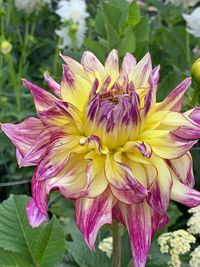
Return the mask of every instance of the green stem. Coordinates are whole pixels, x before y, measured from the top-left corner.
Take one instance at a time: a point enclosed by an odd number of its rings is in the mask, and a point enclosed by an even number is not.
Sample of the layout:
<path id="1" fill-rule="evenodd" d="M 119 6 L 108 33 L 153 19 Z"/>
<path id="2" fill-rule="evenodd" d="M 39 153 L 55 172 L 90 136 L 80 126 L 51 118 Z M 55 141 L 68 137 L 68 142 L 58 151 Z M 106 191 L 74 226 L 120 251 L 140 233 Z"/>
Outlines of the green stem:
<path id="1" fill-rule="evenodd" d="M 134 267 L 133 262 L 132 258 L 127 267 Z"/>
<path id="2" fill-rule="evenodd" d="M 112 265 L 114 267 L 120 267 L 121 265 L 121 240 L 120 225 L 115 221 L 113 221 L 113 228 L 112 226 L 113 234 L 113 255 L 112 260 L 113 258 Z"/>
<path id="3" fill-rule="evenodd" d="M 199 98 L 200 92 L 200 84 L 198 84 L 194 90 L 192 98 L 190 104 L 192 107 L 196 106 L 197 103 Z"/>
<path id="4" fill-rule="evenodd" d="M 21 99 L 19 89 L 19 84 L 17 79 L 15 70 L 11 54 L 9 53 L 5 55 L 5 58 L 7 62 L 10 76 L 12 84 L 14 89 L 16 100 L 17 107 L 19 112 L 20 112 L 21 106 Z"/>
<path id="5" fill-rule="evenodd" d="M 191 65 L 191 58 L 190 43 L 190 36 L 188 32 L 187 31 L 186 29 L 186 37 L 185 35 L 186 40 L 185 38 L 186 44 L 186 56 L 189 67 L 190 69 Z"/>
<path id="6" fill-rule="evenodd" d="M 54 59 L 53 67 L 53 71 L 54 77 L 57 77 L 58 67 L 59 52 L 60 50 L 59 46 L 61 41 L 60 38 L 59 38 L 56 48 Z"/>
<path id="7" fill-rule="evenodd" d="M 22 51 L 19 64 L 19 76 L 21 79 L 23 67 L 26 59 L 26 55 L 28 42 L 29 28 L 29 22 L 27 17 L 26 16 L 25 27 L 24 42 L 22 49 Z"/>

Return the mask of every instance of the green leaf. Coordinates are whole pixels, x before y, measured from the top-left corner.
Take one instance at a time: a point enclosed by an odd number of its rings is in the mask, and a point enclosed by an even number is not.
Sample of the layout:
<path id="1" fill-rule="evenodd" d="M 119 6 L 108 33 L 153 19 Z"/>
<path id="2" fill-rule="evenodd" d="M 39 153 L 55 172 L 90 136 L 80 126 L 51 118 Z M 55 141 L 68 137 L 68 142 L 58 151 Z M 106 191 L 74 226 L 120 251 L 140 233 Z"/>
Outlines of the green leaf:
<path id="1" fill-rule="evenodd" d="M 65 223 L 67 224 L 66 227 L 71 230 L 70 231 L 73 241 L 70 241 L 66 242 L 66 248 L 69 253 L 73 256 L 77 264 L 82 267 L 92 267 L 96 266 L 99 267 L 101 266 L 106 267 L 110 267 L 111 265 L 111 259 L 107 256 L 105 252 L 100 251 L 96 245 L 96 252 L 90 250 L 87 246 L 83 239 L 81 234 L 75 225 L 75 223 L 71 220 L 66 220 Z"/>
<path id="2" fill-rule="evenodd" d="M 0 248 L 0 267 L 31 267 L 33 266 L 27 258 L 22 256 L 22 255 L 18 253 L 14 253 L 9 251 L 5 251 L 4 249 Z"/>
<path id="3" fill-rule="evenodd" d="M 110 50 L 114 48 L 117 48 L 119 45 L 121 41 L 120 37 L 116 31 L 112 26 L 108 20 L 107 19 L 106 26 L 107 35 L 108 45 L 108 49 Z"/>
<path id="4" fill-rule="evenodd" d="M 100 61 L 104 62 L 107 51 L 107 49 L 103 46 L 102 46 L 100 42 L 95 41 L 88 38 L 85 38 L 84 44 L 87 49 L 88 49 L 96 55 Z"/>
<path id="5" fill-rule="evenodd" d="M 148 17 L 143 17 L 141 21 L 139 22 L 135 28 L 134 32 L 136 39 L 137 42 L 143 42 L 149 40 L 149 38 L 150 26 Z"/>
<path id="6" fill-rule="evenodd" d="M 3 202 L 0 207 L 0 248 L 7 250 L 14 256 L 12 256 L 17 262 L 18 255 L 24 259 L 27 259 L 30 264 L 26 266 L 54 267 L 62 258 L 64 253 L 64 235 L 63 231 L 56 218 L 54 218 L 48 223 L 44 224 L 38 228 L 33 228 L 28 224 L 25 208 L 28 201 L 28 197 L 24 196 L 17 196 L 11 195 L 9 199 Z"/>
<path id="7" fill-rule="evenodd" d="M 106 18 L 115 30 L 118 32 L 119 28 L 120 20 L 123 14 L 119 8 L 117 8 L 113 5 L 109 3 L 107 3 L 103 5 L 103 12 Z"/>
<path id="8" fill-rule="evenodd" d="M 129 6 L 128 20 L 127 21 L 128 24 L 133 26 L 139 23 L 141 19 L 141 14 L 140 9 L 137 3 L 137 1 L 133 1 Z"/>
<path id="9" fill-rule="evenodd" d="M 105 21 L 105 17 L 103 13 L 104 12 L 101 12 L 97 13 L 95 20 L 95 26 L 96 32 L 100 34 L 101 36 L 105 38 L 106 36 L 106 32 Z"/>
<path id="10" fill-rule="evenodd" d="M 119 51 L 120 55 L 120 56 L 124 56 L 126 52 L 134 53 L 133 52 L 135 51 L 136 47 L 135 36 L 132 30 L 133 29 L 129 29 L 126 33 L 126 34 L 123 39 L 120 45 Z"/>

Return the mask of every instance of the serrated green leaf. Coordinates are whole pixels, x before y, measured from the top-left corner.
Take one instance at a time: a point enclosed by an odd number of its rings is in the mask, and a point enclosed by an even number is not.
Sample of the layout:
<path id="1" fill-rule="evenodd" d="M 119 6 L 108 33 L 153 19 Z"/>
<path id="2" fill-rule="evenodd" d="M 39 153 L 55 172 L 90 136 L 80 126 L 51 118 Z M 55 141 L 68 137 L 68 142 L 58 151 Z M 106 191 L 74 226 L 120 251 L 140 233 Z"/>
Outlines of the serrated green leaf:
<path id="1" fill-rule="evenodd" d="M 103 6 L 103 11 L 104 15 L 109 22 L 116 31 L 118 32 L 120 22 L 120 18 L 121 18 L 123 14 L 121 10 L 114 5 L 109 3 L 105 3 Z"/>
<path id="2" fill-rule="evenodd" d="M 3 202 L 0 206 L 0 248 L 7 250 L 13 255 L 13 258 L 17 260 L 18 253 L 23 259 L 28 259 L 29 266 L 52 267 L 62 259 L 64 252 L 64 234 L 61 227 L 55 217 L 48 223 L 44 224 L 38 228 L 33 228 L 28 224 L 25 208 L 28 201 L 28 197 L 24 196 L 17 196 L 11 195 L 9 199 Z"/>
<path id="3" fill-rule="evenodd" d="M 108 49 L 110 50 L 114 48 L 117 48 L 119 45 L 121 41 L 120 37 L 116 31 L 112 26 L 108 20 L 107 19 L 106 24 L 107 37 L 108 43 Z"/>
<path id="4" fill-rule="evenodd" d="M 129 6 L 128 18 L 127 22 L 128 24 L 133 26 L 138 24 L 140 22 L 141 18 L 141 14 L 140 9 L 137 3 L 137 1 L 133 1 Z"/>
<path id="5" fill-rule="evenodd" d="M 1 248 L 0 249 L 0 267 L 31 267 L 33 266 L 30 262 L 26 257 L 24 257 L 18 253 L 14 253 L 9 251 L 6 251 Z"/>
<path id="6" fill-rule="evenodd" d="M 135 35 L 134 34 L 132 30 L 133 29 L 129 29 L 126 33 L 126 34 L 123 39 L 120 45 L 119 51 L 120 55 L 120 56 L 124 56 L 126 52 L 134 53 L 133 52 L 135 51 L 136 47 Z"/>
<path id="7" fill-rule="evenodd" d="M 100 12 L 98 13 L 97 14 L 95 20 L 95 28 L 97 33 L 100 34 L 104 39 L 106 36 L 106 32 L 105 21 L 105 17 L 103 13 L 104 12 Z"/>
<path id="8" fill-rule="evenodd" d="M 149 40 L 149 36 L 150 28 L 149 19 L 147 17 L 143 17 L 140 22 L 136 25 L 134 32 L 136 38 L 136 42 L 143 42 Z"/>

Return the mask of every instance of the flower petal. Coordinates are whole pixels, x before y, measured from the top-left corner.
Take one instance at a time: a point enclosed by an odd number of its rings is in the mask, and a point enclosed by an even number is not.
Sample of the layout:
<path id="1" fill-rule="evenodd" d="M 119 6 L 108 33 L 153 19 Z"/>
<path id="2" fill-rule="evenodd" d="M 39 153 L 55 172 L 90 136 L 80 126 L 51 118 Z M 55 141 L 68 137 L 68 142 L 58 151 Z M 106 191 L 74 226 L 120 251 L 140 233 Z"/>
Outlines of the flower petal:
<path id="1" fill-rule="evenodd" d="M 185 205 L 190 207 L 194 207 L 200 205 L 200 192 L 196 191 L 196 190 L 189 187 L 183 184 L 182 183 L 175 180 L 174 179 L 171 193 L 171 199 L 172 199 Z"/>
<path id="2" fill-rule="evenodd" d="M 85 148 L 79 145 L 79 141 L 81 137 L 69 134 L 60 130 L 60 132 L 55 131 L 57 132 L 52 133 L 51 138 L 51 143 L 45 156 L 38 166 L 36 172 L 36 176 L 38 180 L 42 180 L 51 178 L 57 175 L 64 167 L 69 159 L 70 156 L 75 154 L 78 152 L 80 153 L 87 150 Z"/>
<path id="3" fill-rule="evenodd" d="M 111 224 L 112 222 L 112 212 L 113 202 L 114 200 L 112 194 L 108 191 L 110 190 L 106 190 L 105 192 L 98 197 L 93 199 L 85 198 L 81 198 L 76 201 L 75 206 L 75 215 L 76 223 L 79 229 L 83 235 L 84 237 L 85 242 L 86 242 L 90 249 L 94 250 L 94 245 L 99 229 L 105 224 Z"/>
<path id="4" fill-rule="evenodd" d="M 130 239 L 133 258 L 134 264 L 135 267 L 145 267 L 146 262 L 151 242 L 152 233 L 151 210 L 145 202 L 142 202 L 144 203 L 130 205 L 120 204 L 122 203 L 119 204 L 122 216 L 129 233 Z"/>
<path id="5" fill-rule="evenodd" d="M 132 70 L 133 72 L 133 70 L 136 65 L 136 61 L 135 57 L 131 54 L 130 53 L 126 53 L 126 54 L 123 60 L 122 65 L 121 72 L 123 72 L 128 75 L 129 75 Z"/>
<path id="6" fill-rule="evenodd" d="M 193 171 L 193 164 L 191 155 L 188 151 L 188 153 L 179 158 L 171 160 L 168 160 L 167 162 L 170 167 L 174 172 L 177 177 L 180 181 L 181 182 L 187 186 L 191 187 L 192 188 L 194 186 L 195 182 Z"/>
<path id="7" fill-rule="evenodd" d="M 26 209 L 28 219 L 29 223 L 33 228 L 36 227 L 37 227 L 42 223 L 48 220 L 48 216 L 43 214 L 38 208 L 33 198 L 28 202 Z"/>
<path id="8" fill-rule="evenodd" d="M 63 75 L 61 85 L 61 95 L 63 100 L 72 104 L 76 107 L 81 111 L 83 111 L 86 102 L 87 102 L 89 95 L 91 87 L 91 84 L 85 79 L 73 72 L 72 71 L 67 65 L 63 65 Z"/>
<path id="9" fill-rule="evenodd" d="M 50 138 L 50 136 L 48 132 L 43 125 L 40 120 L 33 117 L 29 117 L 20 124 L 11 124 L 9 123 L 1 124 L 1 128 L 10 139 L 17 149 L 16 155 L 17 155 L 18 164 L 21 166 L 28 166 L 37 165 L 46 152 Z"/>
<path id="10" fill-rule="evenodd" d="M 148 88 L 149 86 L 149 77 L 152 71 L 152 67 L 151 58 L 149 53 L 147 53 L 137 64 L 131 72 L 130 72 L 129 76 L 129 80 L 133 82 L 135 88 L 137 89 Z"/>
<path id="11" fill-rule="evenodd" d="M 164 213 L 167 209 L 169 205 L 170 194 L 172 185 L 172 179 L 171 174 L 167 165 L 164 160 L 160 158 L 153 154 L 151 159 L 155 168 L 157 172 L 157 177 L 155 177 L 155 173 L 147 166 L 146 165 L 148 178 L 151 183 L 150 186 L 150 194 L 147 200 L 149 204 L 153 209 L 159 213 Z"/>
<path id="12" fill-rule="evenodd" d="M 116 81 L 119 76 L 119 69 L 118 54 L 117 50 L 113 49 L 109 54 L 105 62 L 105 70 L 108 76 L 111 77 L 111 84 L 112 84 Z"/>
<path id="13" fill-rule="evenodd" d="M 23 81 L 24 86 L 26 86 L 31 92 L 34 99 L 35 105 L 38 112 L 49 109 L 53 104 L 56 100 L 58 100 L 57 98 L 43 89 L 32 83 L 27 80 L 23 79 L 22 81 Z"/>
<path id="14" fill-rule="evenodd" d="M 53 94 L 56 94 L 60 99 L 60 86 L 53 78 L 49 76 L 48 72 L 45 72 L 44 77 L 48 87 L 55 93 Z"/>
<path id="15" fill-rule="evenodd" d="M 137 194 L 141 194 L 141 198 L 143 195 L 143 197 L 147 196 L 148 193 L 146 188 L 134 177 L 132 172 L 128 165 L 124 163 L 116 161 L 111 155 L 107 154 L 106 156 L 105 169 L 105 174 L 110 184 L 114 186 L 116 189 L 123 190 L 127 190 L 131 189 L 135 191 Z"/>
<path id="16" fill-rule="evenodd" d="M 157 111 L 162 110 L 180 111 L 182 105 L 183 97 L 184 94 L 189 87 L 191 83 L 191 79 L 190 78 L 186 78 L 185 80 L 180 83 L 177 87 L 170 92 L 170 93 L 161 103 L 157 104 L 156 109 Z"/>

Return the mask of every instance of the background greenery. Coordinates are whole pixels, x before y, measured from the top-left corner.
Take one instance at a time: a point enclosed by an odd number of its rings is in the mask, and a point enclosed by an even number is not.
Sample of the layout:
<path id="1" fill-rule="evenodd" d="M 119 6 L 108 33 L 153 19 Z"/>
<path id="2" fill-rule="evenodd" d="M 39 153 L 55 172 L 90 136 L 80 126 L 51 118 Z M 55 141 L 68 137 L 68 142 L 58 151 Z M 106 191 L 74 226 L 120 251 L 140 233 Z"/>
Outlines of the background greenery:
<path id="1" fill-rule="evenodd" d="M 30 182 L 33 171 L 32 167 L 19 169 L 15 159 L 15 149 L 6 136 L 0 131 L 0 199 L 2 203 L 0 207 L 0 266 L 41 267 L 79 267 L 107 267 L 111 266 L 111 261 L 106 254 L 98 249 L 98 243 L 105 237 L 111 235 L 111 230 L 105 227 L 98 236 L 96 253 L 89 251 L 75 225 L 73 217 L 73 203 L 61 197 L 56 193 L 51 194 L 49 202 L 49 212 L 52 219 L 37 229 L 32 229 L 28 224 L 25 213 L 25 205 L 28 200 L 27 195 L 31 194 Z M 191 64 L 198 56 L 198 41 L 186 32 L 185 23 L 182 17 L 183 9 L 151 0 L 145 1 L 140 8 L 136 1 L 130 4 L 124 0 L 88 0 L 87 5 L 90 16 L 87 21 L 88 29 L 82 49 L 64 50 L 63 53 L 79 60 L 84 50 L 89 50 L 95 53 L 103 63 L 106 56 L 112 48 L 118 49 L 121 60 L 127 51 L 133 53 L 138 60 L 149 50 L 151 54 L 154 66 L 161 64 L 161 75 L 158 93 L 158 101 L 163 99 L 181 80 L 190 75 Z M 0 42 L 7 40 L 12 44 L 12 51 L 6 54 L 0 53 L 0 122 L 18 122 L 30 115 L 36 115 L 30 93 L 22 86 L 20 78 L 24 77 L 45 88 L 43 77 L 44 71 L 48 71 L 59 82 L 61 77 L 61 59 L 59 58 L 58 39 L 54 32 L 59 26 L 59 18 L 55 13 L 56 1 L 52 1 L 52 7 L 45 6 L 40 12 L 27 15 L 16 10 L 12 0 L 4 1 L 0 0 L 0 18 L 1 22 Z M 162 231 L 171 231 L 181 228 L 185 229 L 188 217 L 187 208 L 181 205 L 172 203 L 169 210 L 170 224 Z M 165 267 L 168 257 L 160 253 L 155 237 L 148 261 L 148 267 Z M 131 255 L 127 233 L 123 228 L 122 241 L 122 258 L 121 267 L 127 267 L 131 259 Z M 197 145 L 192 151 L 196 181 L 196 187 L 200 190 L 200 170 L 199 166 L 200 158 L 199 148 Z M 191 107 L 191 97 L 194 89 L 190 88 L 185 97 L 183 109 Z M 183 261 L 183 266 L 189 266 L 187 256 Z"/>

